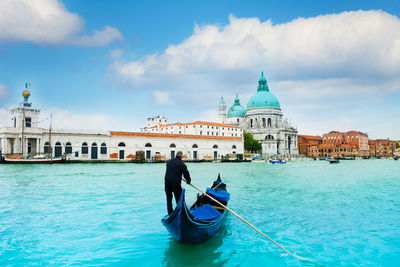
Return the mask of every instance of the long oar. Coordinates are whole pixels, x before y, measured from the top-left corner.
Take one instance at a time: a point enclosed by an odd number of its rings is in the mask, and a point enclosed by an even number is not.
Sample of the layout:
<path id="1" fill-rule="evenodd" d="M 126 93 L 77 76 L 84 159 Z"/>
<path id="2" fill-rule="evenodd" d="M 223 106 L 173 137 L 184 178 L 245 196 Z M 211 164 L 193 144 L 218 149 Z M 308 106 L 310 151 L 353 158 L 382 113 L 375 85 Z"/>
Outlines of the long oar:
<path id="1" fill-rule="evenodd" d="M 204 192 L 192 184 L 191 183 L 187 183 L 185 179 L 183 179 L 185 182 L 200 192 L 216 202 L 217 203 L 229 211 L 234 215 L 251 227 L 259 233 L 265 237 L 269 240 L 288 254 L 298 259 L 306 261 L 311 261 L 311 260 L 300 256 L 295 254 L 291 252 L 281 245 L 268 236 L 249 222 L 243 218 L 235 212 L 208 194 Z"/>

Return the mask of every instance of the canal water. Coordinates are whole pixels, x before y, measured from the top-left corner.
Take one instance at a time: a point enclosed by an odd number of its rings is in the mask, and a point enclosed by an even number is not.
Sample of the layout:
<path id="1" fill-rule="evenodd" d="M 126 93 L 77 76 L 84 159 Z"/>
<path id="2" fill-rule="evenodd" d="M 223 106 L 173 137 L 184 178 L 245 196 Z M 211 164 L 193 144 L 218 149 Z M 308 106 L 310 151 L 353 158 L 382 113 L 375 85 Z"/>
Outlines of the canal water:
<path id="1" fill-rule="evenodd" d="M 304 161 L 290 162 L 284 165 L 273 165 L 264 163 L 188 163 L 193 184 L 201 188 L 208 187 L 220 172 L 231 196 L 230 207 L 239 214 L 289 250 L 310 259 L 310 262 L 302 262 L 286 254 L 230 213 L 218 234 L 206 242 L 198 245 L 177 244 L 170 236 L 160 221 L 166 213 L 165 197 L 163 187 L 165 164 L 77 164 L 22 166 L 0 165 L 0 266 L 54 265 L 167 266 L 339 266 L 400 266 L 400 161 L 382 159 L 343 161 L 339 164 L 330 164 L 324 161 Z M 193 202 L 197 192 L 185 184 L 188 202 Z"/>

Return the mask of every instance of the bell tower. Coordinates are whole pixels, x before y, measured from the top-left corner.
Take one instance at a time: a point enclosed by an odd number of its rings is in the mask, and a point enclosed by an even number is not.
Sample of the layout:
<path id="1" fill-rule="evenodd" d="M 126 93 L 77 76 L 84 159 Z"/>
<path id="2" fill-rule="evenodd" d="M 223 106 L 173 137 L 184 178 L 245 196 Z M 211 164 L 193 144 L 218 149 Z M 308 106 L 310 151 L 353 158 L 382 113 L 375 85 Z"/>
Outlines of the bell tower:
<path id="1" fill-rule="evenodd" d="M 220 123 L 226 123 L 226 113 L 227 115 L 226 109 L 226 105 L 224 100 L 222 96 L 221 99 L 219 103 L 218 110 L 218 118 Z"/>

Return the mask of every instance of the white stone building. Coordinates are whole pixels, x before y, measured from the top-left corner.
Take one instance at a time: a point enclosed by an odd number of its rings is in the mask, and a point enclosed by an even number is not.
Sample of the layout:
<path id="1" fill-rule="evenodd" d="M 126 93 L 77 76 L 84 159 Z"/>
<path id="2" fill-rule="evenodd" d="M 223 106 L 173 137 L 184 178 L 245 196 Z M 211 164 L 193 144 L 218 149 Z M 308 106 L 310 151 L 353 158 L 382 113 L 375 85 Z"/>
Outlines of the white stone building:
<path id="1" fill-rule="evenodd" d="M 262 75 L 258 82 L 257 92 L 251 97 L 247 105 L 247 109 L 241 106 L 237 95 L 233 106 L 228 111 L 226 115 L 222 114 L 221 101 L 219 107 L 219 115 L 220 121 L 226 121 L 232 124 L 237 125 L 246 131 L 252 133 L 254 138 L 260 142 L 262 146 L 262 153 L 263 157 L 279 155 L 294 155 L 298 154 L 297 135 L 297 129 L 289 124 L 287 120 L 283 118 L 283 114 L 278 100 L 269 90 L 266 79 Z"/>
<path id="2" fill-rule="evenodd" d="M 12 125 L 8 127 L 0 127 L 0 153 L 5 154 L 22 154 L 26 156 L 32 156 L 38 154 L 48 154 L 51 150 L 54 158 L 64 155 L 71 160 L 105 160 L 109 161 L 130 160 L 135 158 L 138 151 L 143 151 L 147 160 L 151 160 L 155 157 L 162 159 L 168 159 L 175 156 L 176 151 L 183 151 L 184 159 L 191 160 L 214 159 L 230 153 L 243 153 L 243 139 L 241 129 L 236 126 L 216 123 L 206 122 L 180 123 L 168 125 L 166 118 L 159 116 L 147 119 L 146 127 L 140 132 L 126 132 L 106 131 L 102 132 L 67 130 L 52 130 L 50 138 L 49 130 L 38 127 L 38 121 L 40 110 L 32 107 L 32 104 L 28 101 L 29 95 L 20 106 L 11 110 L 12 120 Z"/>

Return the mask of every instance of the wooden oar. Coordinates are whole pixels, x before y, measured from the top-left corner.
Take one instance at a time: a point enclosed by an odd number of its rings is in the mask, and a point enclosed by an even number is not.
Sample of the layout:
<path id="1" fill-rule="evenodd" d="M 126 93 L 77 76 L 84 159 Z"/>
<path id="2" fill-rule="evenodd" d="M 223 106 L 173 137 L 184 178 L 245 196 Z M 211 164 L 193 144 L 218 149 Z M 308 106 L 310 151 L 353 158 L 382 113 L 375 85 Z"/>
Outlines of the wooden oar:
<path id="1" fill-rule="evenodd" d="M 298 259 L 305 261 L 311 261 L 311 260 L 300 256 L 295 254 L 291 252 L 281 245 L 268 236 L 249 222 L 243 218 L 235 212 L 214 198 L 205 192 L 204 192 L 192 184 L 187 182 L 185 179 L 183 179 L 187 184 L 191 186 L 217 203 L 229 211 L 234 215 L 251 227 L 259 233 L 265 237 L 269 240 L 288 254 Z"/>

